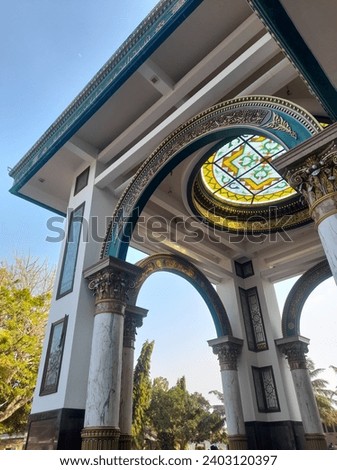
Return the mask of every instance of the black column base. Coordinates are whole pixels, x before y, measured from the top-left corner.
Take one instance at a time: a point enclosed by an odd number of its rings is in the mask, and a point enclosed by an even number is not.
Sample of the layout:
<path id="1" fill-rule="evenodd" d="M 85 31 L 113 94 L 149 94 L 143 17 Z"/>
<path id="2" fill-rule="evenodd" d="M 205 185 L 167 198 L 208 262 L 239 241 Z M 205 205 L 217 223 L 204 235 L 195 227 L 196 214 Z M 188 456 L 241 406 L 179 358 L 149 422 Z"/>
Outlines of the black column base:
<path id="1" fill-rule="evenodd" d="M 248 447 L 248 449 L 255 450 L 306 450 L 306 441 L 302 423 L 293 421 L 279 421 L 277 422 L 245 422 Z"/>
<path id="2" fill-rule="evenodd" d="M 81 450 L 81 433 L 84 423 L 84 410 L 76 409 L 58 409 L 40 413 L 31 414 L 28 423 L 28 434 L 25 449 L 28 450 Z"/>

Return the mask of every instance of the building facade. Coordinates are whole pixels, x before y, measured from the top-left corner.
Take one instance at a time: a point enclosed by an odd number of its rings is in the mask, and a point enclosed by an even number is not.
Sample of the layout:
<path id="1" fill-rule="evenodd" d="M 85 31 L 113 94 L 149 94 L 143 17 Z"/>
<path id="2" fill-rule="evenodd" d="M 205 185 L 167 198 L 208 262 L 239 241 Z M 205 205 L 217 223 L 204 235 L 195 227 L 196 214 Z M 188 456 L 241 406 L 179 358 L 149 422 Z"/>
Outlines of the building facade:
<path id="1" fill-rule="evenodd" d="M 26 449 L 131 449 L 132 387 L 135 335 L 147 314 L 146 307 L 136 303 L 143 282 L 156 271 L 170 271 L 188 280 L 202 295 L 210 311 L 218 335 L 208 341 L 219 361 L 230 449 L 327 449 L 327 444 L 305 363 L 310 341 L 300 334 L 300 317 L 304 302 L 316 285 L 331 275 L 337 277 L 336 237 L 337 213 L 337 124 L 336 63 L 333 56 L 337 39 L 332 2 L 308 0 L 162 0 L 10 173 L 13 178 L 12 193 L 68 218 L 28 431 Z M 283 313 L 279 312 L 273 283 L 300 274 L 301 278 L 290 293 Z M 144 259 L 135 266 L 125 261 L 130 245 L 144 252 Z"/>

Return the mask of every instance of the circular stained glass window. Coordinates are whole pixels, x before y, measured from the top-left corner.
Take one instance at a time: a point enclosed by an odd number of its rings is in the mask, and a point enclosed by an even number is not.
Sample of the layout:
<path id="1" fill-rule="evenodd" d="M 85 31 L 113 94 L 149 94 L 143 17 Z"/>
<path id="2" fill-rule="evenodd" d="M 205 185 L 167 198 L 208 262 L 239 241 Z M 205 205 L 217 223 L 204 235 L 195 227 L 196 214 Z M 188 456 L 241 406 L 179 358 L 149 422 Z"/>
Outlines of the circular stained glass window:
<path id="1" fill-rule="evenodd" d="M 210 156 L 202 166 L 201 173 L 202 180 L 207 190 L 220 201 L 242 205 L 269 204 L 295 195 L 296 193 L 273 167 L 273 162 L 287 150 L 281 144 L 269 138 L 258 135 L 242 135 L 226 144 Z"/>

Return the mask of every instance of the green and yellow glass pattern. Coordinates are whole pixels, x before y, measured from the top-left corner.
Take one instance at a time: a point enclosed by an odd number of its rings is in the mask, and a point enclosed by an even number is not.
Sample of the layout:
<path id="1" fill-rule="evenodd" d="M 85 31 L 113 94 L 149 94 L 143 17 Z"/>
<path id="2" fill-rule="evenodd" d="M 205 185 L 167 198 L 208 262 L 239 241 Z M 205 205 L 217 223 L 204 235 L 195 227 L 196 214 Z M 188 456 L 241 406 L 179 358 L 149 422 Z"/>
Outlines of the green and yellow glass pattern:
<path id="1" fill-rule="evenodd" d="M 273 161 L 285 152 L 285 148 L 280 144 L 266 137 L 257 135 L 243 135 L 226 144 L 210 156 L 206 162 L 202 165 L 201 174 L 203 182 L 208 191 L 216 198 L 225 202 L 248 205 L 273 203 L 294 195 L 296 193 L 272 166 Z"/>

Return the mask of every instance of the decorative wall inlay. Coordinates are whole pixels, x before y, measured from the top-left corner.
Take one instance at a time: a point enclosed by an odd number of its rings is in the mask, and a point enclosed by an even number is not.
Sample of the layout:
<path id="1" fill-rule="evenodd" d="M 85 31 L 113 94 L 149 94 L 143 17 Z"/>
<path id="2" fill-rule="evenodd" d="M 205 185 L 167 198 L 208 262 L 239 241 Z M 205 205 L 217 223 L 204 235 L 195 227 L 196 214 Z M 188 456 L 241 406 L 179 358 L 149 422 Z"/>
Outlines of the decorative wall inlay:
<path id="1" fill-rule="evenodd" d="M 216 291 L 205 275 L 197 268 L 185 258 L 176 255 L 158 254 L 146 258 L 137 263 L 141 271 L 139 275 L 135 280 L 134 288 L 130 291 L 128 304 L 135 305 L 141 287 L 147 278 L 152 274 L 159 271 L 166 271 L 174 273 L 182 277 L 192 284 L 198 291 L 205 301 L 211 312 L 217 332 L 219 336 L 232 334 L 231 326 L 226 312 L 222 302 Z"/>
<path id="2" fill-rule="evenodd" d="M 248 348 L 253 351 L 260 351 L 267 350 L 268 348 L 263 319 L 258 294 L 257 288 L 255 287 L 245 290 L 239 287 L 240 298 L 247 339 Z"/>
<path id="3" fill-rule="evenodd" d="M 268 366 L 259 368 L 255 367 L 252 367 L 252 370 L 255 388 L 258 410 L 265 413 L 272 412 L 276 412 L 280 411 L 280 409 L 274 376 L 272 366 Z"/>
<path id="4" fill-rule="evenodd" d="M 74 284 L 76 265 L 82 229 L 84 211 L 85 203 L 83 203 L 71 212 L 69 222 L 66 242 L 63 257 L 60 276 L 58 286 L 56 297 L 57 299 L 66 295 L 72 292 Z"/>
<path id="5" fill-rule="evenodd" d="M 232 126 L 241 126 L 249 128 L 255 128 L 270 130 L 285 136 L 282 140 L 288 147 L 296 146 L 297 140 L 294 131 L 290 132 L 290 128 L 296 124 L 308 137 L 320 131 L 321 127 L 317 121 L 303 110 L 294 104 L 282 99 L 266 96 L 249 96 L 218 104 L 199 114 L 182 125 L 167 137 L 162 143 L 148 158 L 141 166 L 121 197 L 116 207 L 102 247 L 101 258 L 113 253 L 110 249 L 111 245 L 115 246 L 124 239 L 124 226 L 126 221 L 136 220 L 139 209 L 139 200 L 156 174 L 183 149 L 193 142 L 208 134 L 218 132 Z M 280 120 L 275 115 L 282 117 L 282 129 L 280 129 Z"/>
<path id="6" fill-rule="evenodd" d="M 310 215 L 318 225 L 327 216 L 337 213 L 337 146 L 334 141 L 322 151 L 305 158 L 290 167 L 285 176 L 291 186 L 292 186 L 303 195 L 309 207 Z"/>
<path id="7" fill-rule="evenodd" d="M 285 303 L 282 315 L 282 332 L 284 337 L 288 337 L 300 335 L 300 321 L 302 310 L 306 300 L 314 289 L 322 282 L 332 276 L 331 270 L 327 260 L 324 260 L 311 268 L 298 279 L 290 291 Z"/>
<path id="8" fill-rule="evenodd" d="M 64 346 L 68 321 L 68 314 L 65 317 L 51 324 L 51 327 L 46 356 L 42 379 L 40 391 L 40 396 L 56 393 L 58 389 L 58 386 L 61 369 Z"/>

